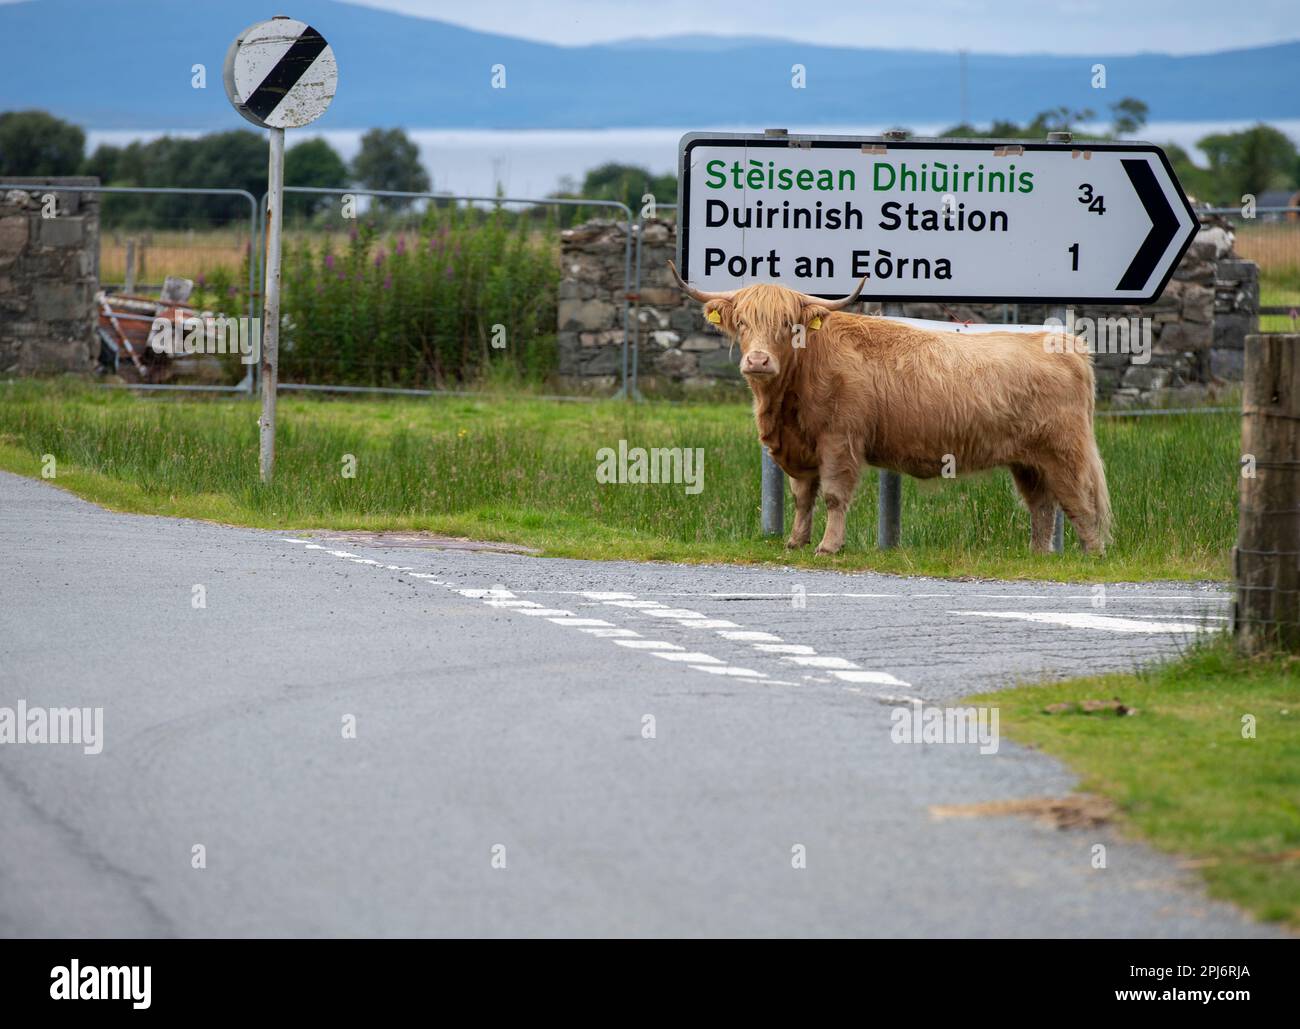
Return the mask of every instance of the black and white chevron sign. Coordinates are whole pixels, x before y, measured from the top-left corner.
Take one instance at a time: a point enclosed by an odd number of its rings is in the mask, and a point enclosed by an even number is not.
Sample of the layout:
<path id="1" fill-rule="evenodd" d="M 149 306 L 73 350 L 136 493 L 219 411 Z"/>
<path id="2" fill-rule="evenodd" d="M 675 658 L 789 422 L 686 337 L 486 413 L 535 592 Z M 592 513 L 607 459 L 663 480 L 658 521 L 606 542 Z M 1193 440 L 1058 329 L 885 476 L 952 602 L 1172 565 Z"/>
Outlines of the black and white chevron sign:
<path id="1" fill-rule="evenodd" d="M 278 17 L 250 26 L 236 39 L 227 52 L 223 73 L 227 95 L 238 112 L 256 125 L 267 128 L 295 128 L 307 125 L 324 113 L 336 93 L 338 72 L 333 50 L 317 30 L 303 22 L 285 17 Z"/>

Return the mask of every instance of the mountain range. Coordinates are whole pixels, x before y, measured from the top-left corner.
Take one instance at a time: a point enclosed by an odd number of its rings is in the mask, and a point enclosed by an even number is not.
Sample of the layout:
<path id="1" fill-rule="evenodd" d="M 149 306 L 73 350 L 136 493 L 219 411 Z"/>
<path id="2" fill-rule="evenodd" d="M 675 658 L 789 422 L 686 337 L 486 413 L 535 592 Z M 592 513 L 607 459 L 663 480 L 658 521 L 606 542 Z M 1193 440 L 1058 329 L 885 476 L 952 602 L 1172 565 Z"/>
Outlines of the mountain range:
<path id="1" fill-rule="evenodd" d="M 562 46 L 481 32 L 438 21 L 329 0 L 294 0 L 279 12 L 256 0 L 191 3 L 166 0 L 26 0 L 0 7 L 0 34 L 6 57 L 0 64 L 0 110 L 41 108 L 91 129 L 210 130 L 247 127 L 226 100 L 220 73 L 227 47 L 242 29 L 275 13 L 288 13 L 315 26 L 335 49 L 340 71 L 339 93 L 318 126 L 327 130 L 399 125 L 408 128 L 591 129 L 614 127 L 787 127 L 796 131 L 819 125 L 950 124 L 960 120 L 958 55 L 923 49 L 887 49 L 781 41 L 753 36 L 753 26 L 735 25 L 735 35 L 638 39 L 600 45 Z M 1106 121 L 1108 104 L 1130 95 L 1148 103 L 1152 121 L 1268 120 L 1300 117 L 1300 42 L 1195 55 L 1090 56 L 969 54 L 966 62 L 970 120 L 1023 119 L 1058 105 L 1093 109 Z M 1105 64 L 1107 89 L 1092 89 L 1093 65 Z M 791 88 L 794 64 L 806 68 L 806 89 Z M 206 88 L 191 88 L 196 63 L 205 66 Z M 491 88 L 494 65 L 505 66 L 505 88 Z"/>

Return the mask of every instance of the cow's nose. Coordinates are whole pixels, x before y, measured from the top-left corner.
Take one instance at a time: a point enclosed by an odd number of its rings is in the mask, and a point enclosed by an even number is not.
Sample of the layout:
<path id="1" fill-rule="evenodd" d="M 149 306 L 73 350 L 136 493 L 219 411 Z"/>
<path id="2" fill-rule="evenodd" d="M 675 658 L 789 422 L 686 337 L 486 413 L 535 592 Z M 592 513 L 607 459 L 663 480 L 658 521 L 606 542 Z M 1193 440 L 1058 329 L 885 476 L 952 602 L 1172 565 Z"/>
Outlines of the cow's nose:
<path id="1" fill-rule="evenodd" d="M 753 368 L 765 368 L 770 366 L 770 359 L 769 355 L 763 352 L 754 352 L 747 356 L 747 364 Z"/>

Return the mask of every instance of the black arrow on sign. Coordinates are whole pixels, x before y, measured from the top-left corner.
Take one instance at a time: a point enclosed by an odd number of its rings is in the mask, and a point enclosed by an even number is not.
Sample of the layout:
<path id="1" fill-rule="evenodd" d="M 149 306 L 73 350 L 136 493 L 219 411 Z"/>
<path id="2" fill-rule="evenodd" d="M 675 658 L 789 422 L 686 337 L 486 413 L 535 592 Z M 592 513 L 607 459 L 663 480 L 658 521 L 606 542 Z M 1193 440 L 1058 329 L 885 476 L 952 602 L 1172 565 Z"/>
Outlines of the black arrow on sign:
<path id="1" fill-rule="evenodd" d="M 1178 220 L 1148 162 L 1140 159 L 1123 159 L 1122 164 L 1152 224 L 1149 232 L 1116 288 L 1120 290 L 1142 290 L 1178 231 Z"/>
<path id="2" fill-rule="evenodd" d="M 300 37 L 295 40 L 286 52 L 249 97 L 243 106 L 263 122 L 281 102 L 328 44 L 314 27 L 308 26 Z"/>

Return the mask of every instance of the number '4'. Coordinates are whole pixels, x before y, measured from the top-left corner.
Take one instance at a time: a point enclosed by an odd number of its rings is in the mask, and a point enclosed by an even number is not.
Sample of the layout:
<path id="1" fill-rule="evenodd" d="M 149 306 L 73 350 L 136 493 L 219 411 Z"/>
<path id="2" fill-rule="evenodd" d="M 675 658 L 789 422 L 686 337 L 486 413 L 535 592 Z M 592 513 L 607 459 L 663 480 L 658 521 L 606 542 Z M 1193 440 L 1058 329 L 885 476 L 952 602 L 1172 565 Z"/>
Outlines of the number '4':
<path id="1" fill-rule="evenodd" d="M 1088 183 L 1084 183 L 1079 186 L 1080 192 L 1080 196 L 1077 198 L 1079 202 L 1087 205 L 1089 211 L 1102 215 L 1105 213 L 1104 201 L 1104 197 L 1100 195 L 1094 195 L 1094 190 L 1092 185 Z"/>

